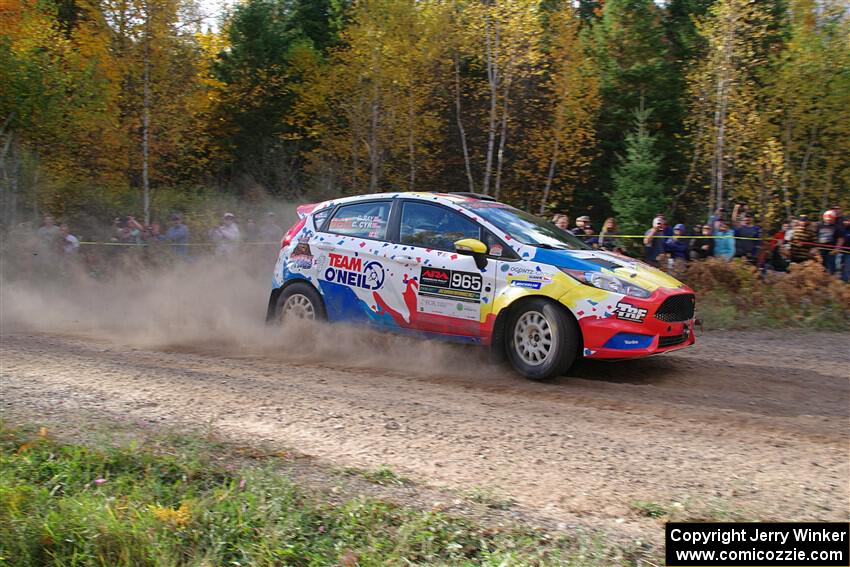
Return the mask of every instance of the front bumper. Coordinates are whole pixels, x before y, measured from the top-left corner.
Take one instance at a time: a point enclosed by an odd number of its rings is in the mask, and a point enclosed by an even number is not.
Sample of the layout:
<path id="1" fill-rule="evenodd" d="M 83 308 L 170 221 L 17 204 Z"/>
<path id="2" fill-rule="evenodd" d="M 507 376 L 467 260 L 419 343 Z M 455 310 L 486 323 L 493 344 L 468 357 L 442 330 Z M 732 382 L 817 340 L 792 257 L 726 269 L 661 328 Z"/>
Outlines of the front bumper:
<path id="1" fill-rule="evenodd" d="M 645 300 L 629 297 L 624 297 L 618 302 L 616 312 L 606 317 L 587 317 L 579 319 L 584 342 L 583 354 L 586 358 L 601 359 L 622 359 L 639 358 L 680 349 L 693 345 L 695 341 L 693 316 L 685 320 L 665 321 L 656 316 L 659 309 L 666 300 L 672 297 L 691 293 L 687 288 L 676 290 L 659 289 L 649 298 Z"/>

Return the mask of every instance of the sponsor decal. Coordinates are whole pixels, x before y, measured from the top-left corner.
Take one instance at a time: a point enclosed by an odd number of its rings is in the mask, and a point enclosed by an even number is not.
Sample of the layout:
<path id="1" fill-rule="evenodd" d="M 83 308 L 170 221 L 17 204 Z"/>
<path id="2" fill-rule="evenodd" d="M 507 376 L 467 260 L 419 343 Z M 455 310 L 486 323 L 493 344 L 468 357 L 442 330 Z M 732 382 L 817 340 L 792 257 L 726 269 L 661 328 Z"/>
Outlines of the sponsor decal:
<path id="1" fill-rule="evenodd" d="M 519 287 L 533 289 L 540 289 L 542 284 L 540 281 L 513 280 L 509 283 L 513 287 Z"/>
<path id="2" fill-rule="evenodd" d="M 647 310 L 624 302 L 619 302 L 616 307 L 615 312 L 617 318 L 623 320 L 641 323 L 643 322 L 647 314 Z"/>
<path id="3" fill-rule="evenodd" d="M 370 261 L 364 262 L 362 258 L 339 254 L 331 253 L 328 255 L 329 265 L 324 274 L 327 281 L 369 290 L 376 290 L 382 288 L 385 278 L 385 273 L 382 265 L 376 261 Z"/>
<path id="4" fill-rule="evenodd" d="M 480 306 L 483 277 L 478 273 L 458 271 L 431 267 L 422 267 L 420 271 L 417 307 L 419 312 L 474 321 L 480 321 Z"/>
<path id="5" fill-rule="evenodd" d="M 308 270 L 312 268 L 314 263 L 314 258 L 310 248 L 306 241 L 301 241 L 296 246 L 287 261 L 287 268 L 290 270 Z"/>
<path id="6" fill-rule="evenodd" d="M 490 248 L 489 253 L 491 256 L 500 257 L 503 255 L 503 246 L 500 244 L 493 244 Z"/>
<path id="7" fill-rule="evenodd" d="M 418 305 L 417 310 L 422 313 L 426 313 L 430 314 L 476 321 L 480 321 L 480 308 L 478 303 L 461 300 L 428 296 L 420 296 L 418 299 Z"/>

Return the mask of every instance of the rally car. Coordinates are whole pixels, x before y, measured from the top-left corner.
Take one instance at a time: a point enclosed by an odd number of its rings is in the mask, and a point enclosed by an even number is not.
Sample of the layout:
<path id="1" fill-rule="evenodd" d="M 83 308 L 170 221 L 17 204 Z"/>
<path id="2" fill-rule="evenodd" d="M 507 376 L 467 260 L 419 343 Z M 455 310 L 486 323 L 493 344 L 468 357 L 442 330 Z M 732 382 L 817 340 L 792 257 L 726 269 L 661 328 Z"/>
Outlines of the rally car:
<path id="1" fill-rule="evenodd" d="M 344 198 L 298 207 L 299 221 L 285 233 L 274 272 L 267 317 L 270 322 L 291 317 L 366 324 L 381 329 L 491 346 L 497 352 L 504 353 L 519 373 L 531 379 L 545 379 L 565 373 L 577 358 L 606 359 L 638 358 L 682 348 L 694 344 L 695 295 L 688 287 L 661 271 L 623 255 L 591 249 L 574 236 L 529 213 L 475 194 L 431 193 L 385 193 Z"/>

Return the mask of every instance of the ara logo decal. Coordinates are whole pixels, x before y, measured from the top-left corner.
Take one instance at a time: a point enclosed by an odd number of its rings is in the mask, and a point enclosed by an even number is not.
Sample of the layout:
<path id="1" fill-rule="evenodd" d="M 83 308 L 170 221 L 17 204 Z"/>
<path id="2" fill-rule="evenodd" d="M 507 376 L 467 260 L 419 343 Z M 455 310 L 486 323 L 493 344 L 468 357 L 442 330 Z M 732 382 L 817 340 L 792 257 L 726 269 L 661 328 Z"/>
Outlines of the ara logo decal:
<path id="1" fill-rule="evenodd" d="M 330 265 L 325 271 L 325 277 L 327 281 L 369 290 L 377 290 L 383 286 L 385 275 L 383 267 L 378 261 L 363 262 L 361 258 L 332 253 L 328 255 Z"/>
<path id="2" fill-rule="evenodd" d="M 615 313 L 618 319 L 641 323 L 643 322 L 647 314 L 647 310 L 624 302 L 621 302 L 617 304 Z"/>
<path id="3" fill-rule="evenodd" d="M 431 268 L 427 269 L 423 268 L 421 271 L 420 278 L 421 283 L 427 284 L 432 283 L 438 285 L 442 285 L 449 281 L 450 278 L 449 271 L 441 269 L 437 269 Z"/>

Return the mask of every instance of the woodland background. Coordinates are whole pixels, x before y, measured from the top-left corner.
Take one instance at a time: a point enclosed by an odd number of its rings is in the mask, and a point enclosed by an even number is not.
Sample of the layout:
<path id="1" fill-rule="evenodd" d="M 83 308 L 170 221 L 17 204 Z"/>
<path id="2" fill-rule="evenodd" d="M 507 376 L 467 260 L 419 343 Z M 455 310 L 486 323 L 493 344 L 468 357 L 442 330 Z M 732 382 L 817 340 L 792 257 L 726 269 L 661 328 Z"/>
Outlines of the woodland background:
<path id="1" fill-rule="evenodd" d="M 675 221 L 703 220 L 719 204 L 746 203 L 763 225 L 837 205 L 850 208 L 850 7 L 846 0 L 578 0 L 242 0 L 211 29 L 192 0 L 0 0 L 0 222 L 6 228 L 48 212 L 76 222 L 133 213 L 149 221 L 175 210 L 190 211 L 211 198 L 224 196 L 247 204 L 270 196 L 291 202 L 386 190 L 476 191 L 543 215 L 562 210 L 594 217 L 617 215 L 622 233 L 644 229 L 654 214 L 663 210 Z"/>

